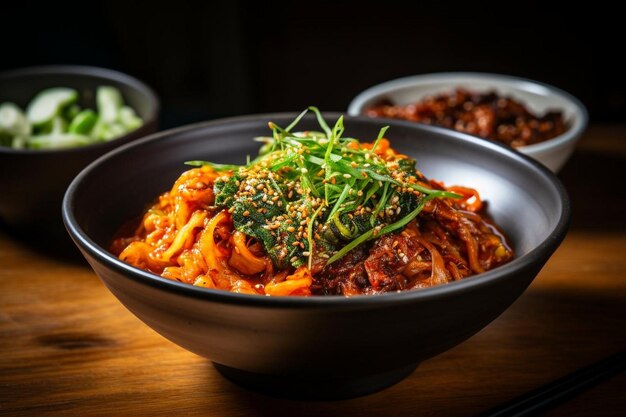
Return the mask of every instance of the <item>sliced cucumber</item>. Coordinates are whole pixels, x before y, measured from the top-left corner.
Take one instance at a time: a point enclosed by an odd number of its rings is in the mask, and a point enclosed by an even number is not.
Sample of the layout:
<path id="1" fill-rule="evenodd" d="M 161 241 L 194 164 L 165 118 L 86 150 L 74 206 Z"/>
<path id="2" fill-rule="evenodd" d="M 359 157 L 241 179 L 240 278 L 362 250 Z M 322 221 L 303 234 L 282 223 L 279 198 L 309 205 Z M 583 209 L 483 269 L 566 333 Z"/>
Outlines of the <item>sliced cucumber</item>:
<path id="1" fill-rule="evenodd" d="M 52 133 L 53 134 L 32 136 L 28 141 L 27 146 L 32 149 L 60 149 L 87 145 L 95 141 L 84 135 L 68 133 L 62 133 L 58 134 Z"/>
<path id="2" fill-rule="evenodd" d="M 68 88 L 59 87 L 45 90 L 37 94 L 33 100 L 28 105 L 26 112 L 28 120 L 35 125 L 41 125 L 46 123 L 59 114 L 63 108 L 74 103 L 78 98 L 78 94 L 76 90 Z"/>
<path id="3" fill-rule="evenodd" d="M 28 137 L 22 136 L 18 136 L 14 137 L 11 146 L 15 149 L 23 149 L 27 147 Z"/>
<path id="4" fill-rule="evenodd" d="M 56 116 L 52 119 L 51 124 L 51 129 L 50 133 L 56 134 L 60 134 L 65 132 L 67 129 L 67 125 L 68 125 L 64 118 L 60 116 Z"/>
<path id="5" fill-rule="evenodd" d="M 124 135 L 128 131 L 125 127 L 119 123 L 109 123 L 111 124 L 106 124 L 100 139 L 107 141 L 117 138 Z"/>
<path id="6" fill-rule="evenodd" d="M 76 104 L 72 104 L 74 105 L 67 106 L 63 111 L 63 116 L 66 120 L 70 121 L 74 119 L 81 111 L 82 110 L 80 106 Z"/>
<path id="7" fill-rule="evenodd" d="M 98 121 L 98 117 L 94 111 L 88 109 L 82 111 L 75 116 L 72 120 L 70 124 L 68 129 L 70 133 L 81 134 L 86 135 L 90 133 Z"/>
<path id="8" fill-rule="evenodd" d="M 61 87 L 46 89 L 37 94 L 29 104 L 25 113 L 13 103 L 0 103 L 0 146 L 10 146 L 15 148 L 54 149 L 82 146 L 101 141 L 108 141 L 119 137 L 142 126 L 144 122 L 131 107 L 125 106 L 121 92 L 113 86 L 101 86 L 96 89 L 96 101 L 98 112 L 88 109 L 82 110 L 77 103 L 78 93 L 75 89 Z"/>
<path id="9" fill-rule="evenodd" d="M 94 139 L 101 141 L 108 141 L 122 136 L 128 132 L 128 129 L 120 123 L 104 123 L 100 118 L 89 135 Z"/>
<path id="10" fill-rule="evenodd" d="M 112 123 L 116 121 L 118 116 L 118 112 L 122 107 L 124 103 L 121 93 L 117 88 L 108 86 L 98 87 L 96 94 L 96 103 L 101 120 L 107 123 Z"/>
<path id="11" fill-rule="evenodd" d="M 90 133 L 90 137 L 95 140 L 98 141 L 103 141 L 105 136 L 108 125 L 104 123 L 103 123 L 101 118 L 98 118 L 97 122 L 93 128 Z"/>
<path id="12" fill-rule="evenodd" d="M 119 121 L 130 131 L 137 129 L 143 125 L 142 119 L 137 116 L 135 112 L 132 108 L 128 106 L 123 106 L 119 111 Z"/>
<path id="13" fill-rule="evenodd" d="M 4 133 L 7 136 L 25 136 L 30 135 L 32 127 L 19 107 L 13 103 L 8 102 L 0 104 L 0 132 Z"/>

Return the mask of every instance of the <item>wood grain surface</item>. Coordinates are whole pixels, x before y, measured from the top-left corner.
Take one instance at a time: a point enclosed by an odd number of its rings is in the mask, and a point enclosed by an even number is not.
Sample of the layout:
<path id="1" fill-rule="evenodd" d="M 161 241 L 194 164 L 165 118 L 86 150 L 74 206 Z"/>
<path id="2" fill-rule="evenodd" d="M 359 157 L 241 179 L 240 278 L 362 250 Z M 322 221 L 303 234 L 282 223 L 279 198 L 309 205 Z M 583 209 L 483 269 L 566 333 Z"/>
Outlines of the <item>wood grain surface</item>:
<path id="1" fill-rule="evenodd" d="M 626 167 L 626 126 L 597 126 L 590 129 L 560 176 L 573 199 L 573 223 L 563 244 L 522 297 L 500 317 L 467 342 L 423 364 L 406 380 L 381 392 L 356 399 L 331 402 L 297 402 L 270 398 L 243 390 L 222 378 L 207 360 L 190 353 L 160 337 L 128 312 L 105 288 L 84 261 L 59 256 L 44 245 L 0 231 L 0 415 L 141 416 L 201 415 L 214 416 L 473 416 L 586 365 L 626 349 L 626 191 L 620 180 Z M 622 374 L 549 411 L 548 416 L 626 416 L 626 376 Z"/>

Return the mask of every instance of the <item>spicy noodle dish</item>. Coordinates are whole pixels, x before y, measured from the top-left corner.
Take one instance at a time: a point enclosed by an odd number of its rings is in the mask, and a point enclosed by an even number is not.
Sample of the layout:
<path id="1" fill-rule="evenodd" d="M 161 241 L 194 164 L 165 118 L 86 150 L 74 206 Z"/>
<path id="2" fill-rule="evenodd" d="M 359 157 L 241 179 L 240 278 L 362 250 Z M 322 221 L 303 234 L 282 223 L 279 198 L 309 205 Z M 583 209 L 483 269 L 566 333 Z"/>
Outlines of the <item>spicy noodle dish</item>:
<path id="1" fill-rule="evenodd" d="M 385 137 L 386 126 L 370 143 L 344 136 L 343 117 L 330 127 L 317 109 L 312 107 L 322 131 L 296 131 L 296 126 L 307 111 L 303 112 L 286 128 L 269 122 L 272 136 L 255 139 L 263 143 L 258 156 L 243 166 L 218 164 L 202 161 L 187 161 L 193 168 L 183 173 L 168 192 L 161 195 L 132 229 L 123 227 L 111 244 L 111 252 L 127 263 L 167 278 L 193 285 L 241 293 L 277 296 L 341 295 L 374 294 L 430 287 L 458 280 L 492 269 L 513 259 L 513 252 L 500 230 L 488 217 L 478 191 L 464 186 L 447 186 L 421 174 L 414 159 L 395 151 Z"/>

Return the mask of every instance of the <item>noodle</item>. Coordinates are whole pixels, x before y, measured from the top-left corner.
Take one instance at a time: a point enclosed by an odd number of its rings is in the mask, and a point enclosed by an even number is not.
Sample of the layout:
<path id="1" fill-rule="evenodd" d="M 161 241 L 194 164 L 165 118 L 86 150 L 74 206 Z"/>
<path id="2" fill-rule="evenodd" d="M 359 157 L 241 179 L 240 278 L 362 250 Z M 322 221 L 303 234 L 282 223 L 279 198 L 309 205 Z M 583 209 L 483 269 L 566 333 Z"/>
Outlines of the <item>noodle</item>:
<path id="1" fill-rule="evenodd" d="M 312 180 L 301 177 L 297 183 L 284 161 L 278 168 L 259 170 L 244 183 L 234 168 L 223 169 L 205 165 L 185 171 L 144 215 L 132 235 L 122 234 L 112 242 L 111 251 L 127 263 L 170 279 L 198 286 L 248 294 L 276 296 L 342 295 L 373 294 L 441 285 L 489 270 L 510 260 L 513 254 L 495 225 L 484 214 L 484 205 L 477 190 L 460 186 L 445 187 L 442 183 L 428 180 L 414 168 L 402 177 L 391 171 L 396 185 L 408 178 L 404 185 L 390 187 L 382 183 L 383 174 L 371 174 L 378 182 L 363 177 L 363 184 L 352 182 L 353 190 L 371 190 L 354 192 L 349 186 L 341 186 L 338 175 L 325 176 L 321 169 Z M 393 151 L 388 140 L 383 138 L 372 144 L 360 144 L 352 140 L 343 148 L 352 152 L 369 152 L 395 170 L 410 159 Z M 302 195 L 307 197 L 301 188 L 287 188 L 293 184 L 300 187 L 307 182 L 320 181 L 321 190 L 336 190 L 335 206 L 317 197 L 307 206 L 294 205 Z M 354 194 L 362 204 L 350 206 L 352 211 L 341 212 Z M 250 204 L 240 208 L 232 197 L 244 196 Z M 234 185 L 228 200 L 223 198 L 223 191 L 227 185 Z M 282 184 L 272 172 L 283 173 L 287 179 Z M 258 180 L 268 177 L 268 186 Z"/>

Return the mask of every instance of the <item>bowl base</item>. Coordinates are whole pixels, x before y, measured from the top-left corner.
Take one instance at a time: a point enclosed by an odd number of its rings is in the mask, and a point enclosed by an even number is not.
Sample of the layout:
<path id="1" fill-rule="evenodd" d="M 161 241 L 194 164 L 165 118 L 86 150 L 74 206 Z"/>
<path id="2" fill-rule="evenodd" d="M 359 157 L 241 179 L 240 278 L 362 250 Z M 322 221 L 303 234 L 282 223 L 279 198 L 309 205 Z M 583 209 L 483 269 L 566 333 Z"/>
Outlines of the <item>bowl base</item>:
<path id="1" fill-rule="evenodd" d="M 213 362 L 214 367 L 225 377 L 232 382 L 246 389 L 270 396 L 279 398 L 301 400 L 337 400 L 357 397 L 369 394 L 386 388 L 399 382 L 408 376 L 417 368 L 418 364 L 414 364 L 389 371 L 372 375 L 361 375 L 357 376 L 343 375 L 332 378 L 327 377 L 311 376 L 306 377 L 290 375 L 275 375 L 255 373 L 229 367 Z"/>

